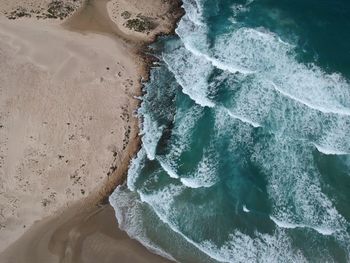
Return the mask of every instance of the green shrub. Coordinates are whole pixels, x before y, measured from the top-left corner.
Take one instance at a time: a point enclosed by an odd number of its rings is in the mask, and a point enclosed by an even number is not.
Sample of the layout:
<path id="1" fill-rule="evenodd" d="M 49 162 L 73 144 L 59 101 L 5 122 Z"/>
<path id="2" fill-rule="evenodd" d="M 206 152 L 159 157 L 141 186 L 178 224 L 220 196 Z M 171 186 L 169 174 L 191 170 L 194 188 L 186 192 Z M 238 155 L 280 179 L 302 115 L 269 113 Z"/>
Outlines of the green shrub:
<path id="1" fill-rule="evenodd" d="M 148 31 L 152 29 L 152 24 L 148 19 L 142 18 L 134 18 L 136 19 L 131 19 L 127 20 L 126 25 L 126 27 L 135 31 L 140 32 Z"/>
<path id="2" fill-rule="evenodd" d="M 125 19 L 129 19 L 131 17 L 131 13 L 127 11 L 123 11 L 125 12 L 121 13 L 121 16 Z"/>

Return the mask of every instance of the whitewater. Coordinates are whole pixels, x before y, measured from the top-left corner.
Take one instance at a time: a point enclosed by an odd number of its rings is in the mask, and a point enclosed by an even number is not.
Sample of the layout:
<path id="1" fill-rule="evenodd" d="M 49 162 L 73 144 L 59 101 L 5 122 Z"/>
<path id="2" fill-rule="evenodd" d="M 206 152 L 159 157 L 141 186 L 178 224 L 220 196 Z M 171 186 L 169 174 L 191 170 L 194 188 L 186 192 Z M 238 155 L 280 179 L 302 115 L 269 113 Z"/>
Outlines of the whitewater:
<path id="1" fill-rule="evenodd" d="M 186 13 L 178 24 L 175 36 L 163 38 L 152 46 L 155 55 L 161 60 L 152 70 L 150 81 L 145 84 L 145 93 L 139 110 L 142 147 L 130 165 L 126 183 L 115 190 L 110 199 L 121 228 L 153 252 L 177 262 L 350 262 L 350 61 L 346 43 L 350 43 L 350 5 L 343 0 L 318 2 L 313 0 L 295 1 L 270 1 L 186 0 L 182 3 Z M 335 29 L 343 41 L 330 42 L 323 35 L 331 36 Z"/>

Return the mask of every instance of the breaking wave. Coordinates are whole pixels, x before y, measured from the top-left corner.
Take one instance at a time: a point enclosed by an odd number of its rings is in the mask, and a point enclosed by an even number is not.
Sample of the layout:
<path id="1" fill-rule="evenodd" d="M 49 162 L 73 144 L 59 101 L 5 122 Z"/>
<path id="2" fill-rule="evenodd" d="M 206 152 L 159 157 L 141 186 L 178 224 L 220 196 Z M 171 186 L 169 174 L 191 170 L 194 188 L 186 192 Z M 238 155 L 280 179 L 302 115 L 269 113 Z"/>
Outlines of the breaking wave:
<path id="1" fill-rule="evenodd" d="M 146 86 L 146 93 L 139 113 L 142 118 L 142 148 L 130 165 L 127 184 L 117 188 L 110 198 L 121 228 L 155 253 L 180 262 L 346 262 L 350 260 L 350 204 L 350 195 L 345 186 L 350 184 L 349 156 L 350 150 L 350 91 L 349 76 L 330 70 L 316 60 L 307 60 L 297 41 L 288 41 L 289 33 L 298 34 L 294 20 L 277 20 L 287 16 L 282 10 L 274 11 L 263 1 L 216 1 L 184 0 L 185 13 L 176 30 L 178 37 L 163 39 L 159 53 L 162 60 L 152 72 L 151 80 Z M 289 28 L 283 35 L 282 26 Z"/>

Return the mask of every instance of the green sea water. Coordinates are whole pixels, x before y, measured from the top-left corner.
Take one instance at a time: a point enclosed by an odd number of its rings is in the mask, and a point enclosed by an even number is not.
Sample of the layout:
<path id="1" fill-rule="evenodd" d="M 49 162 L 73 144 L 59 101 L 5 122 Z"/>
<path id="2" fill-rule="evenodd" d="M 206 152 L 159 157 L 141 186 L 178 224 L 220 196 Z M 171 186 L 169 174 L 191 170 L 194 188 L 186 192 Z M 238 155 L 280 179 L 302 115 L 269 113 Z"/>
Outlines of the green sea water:
<path id="1" fill-rule="evenodd" d="M 162 61 L 152 71 L 150 82 L 145 84 L 145 94 L 140 110 L 142 137 L 142 148 L 131 164 L 126 184 L 117 188 L 109 200 L 114 207 L 120 227 L 155 253 L 180 262 L 350 262 L 350 12 L 350 2 L 343 0 L 257 0 L 253 1 L 203 0 L 185 0 L 183 4 L 186 13 L 177 26 L 176 36 L 161 39 L 153 46 L 155 55 Z"/>

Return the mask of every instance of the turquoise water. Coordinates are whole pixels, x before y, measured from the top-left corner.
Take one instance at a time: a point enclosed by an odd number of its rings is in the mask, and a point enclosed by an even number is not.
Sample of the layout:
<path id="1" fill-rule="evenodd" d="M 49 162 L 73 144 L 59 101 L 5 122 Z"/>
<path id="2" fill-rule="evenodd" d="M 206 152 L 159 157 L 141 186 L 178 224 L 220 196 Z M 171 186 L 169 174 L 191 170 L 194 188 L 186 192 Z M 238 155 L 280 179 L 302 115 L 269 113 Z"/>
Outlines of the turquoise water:
<path id="1" fill-rule="evenodd" d="M 121 228 L 156 253 L 180 262 L 350 262 L 350 256 L 350 7 L 350 2 L 343 0 L 257 0 L 253 1 L 201 0 L 184 0 L 186 14 L 179 23 L 176 36 L 163 39 L 154 45 L 154 51 L 161 59 L 160 65 L 152 70 L 151 81 L 145 85 L 146 93 L 139 113 L 142 118 L 142 148 L 129 169 L 127 184 L 118 187 L 110 198 Z"/>

